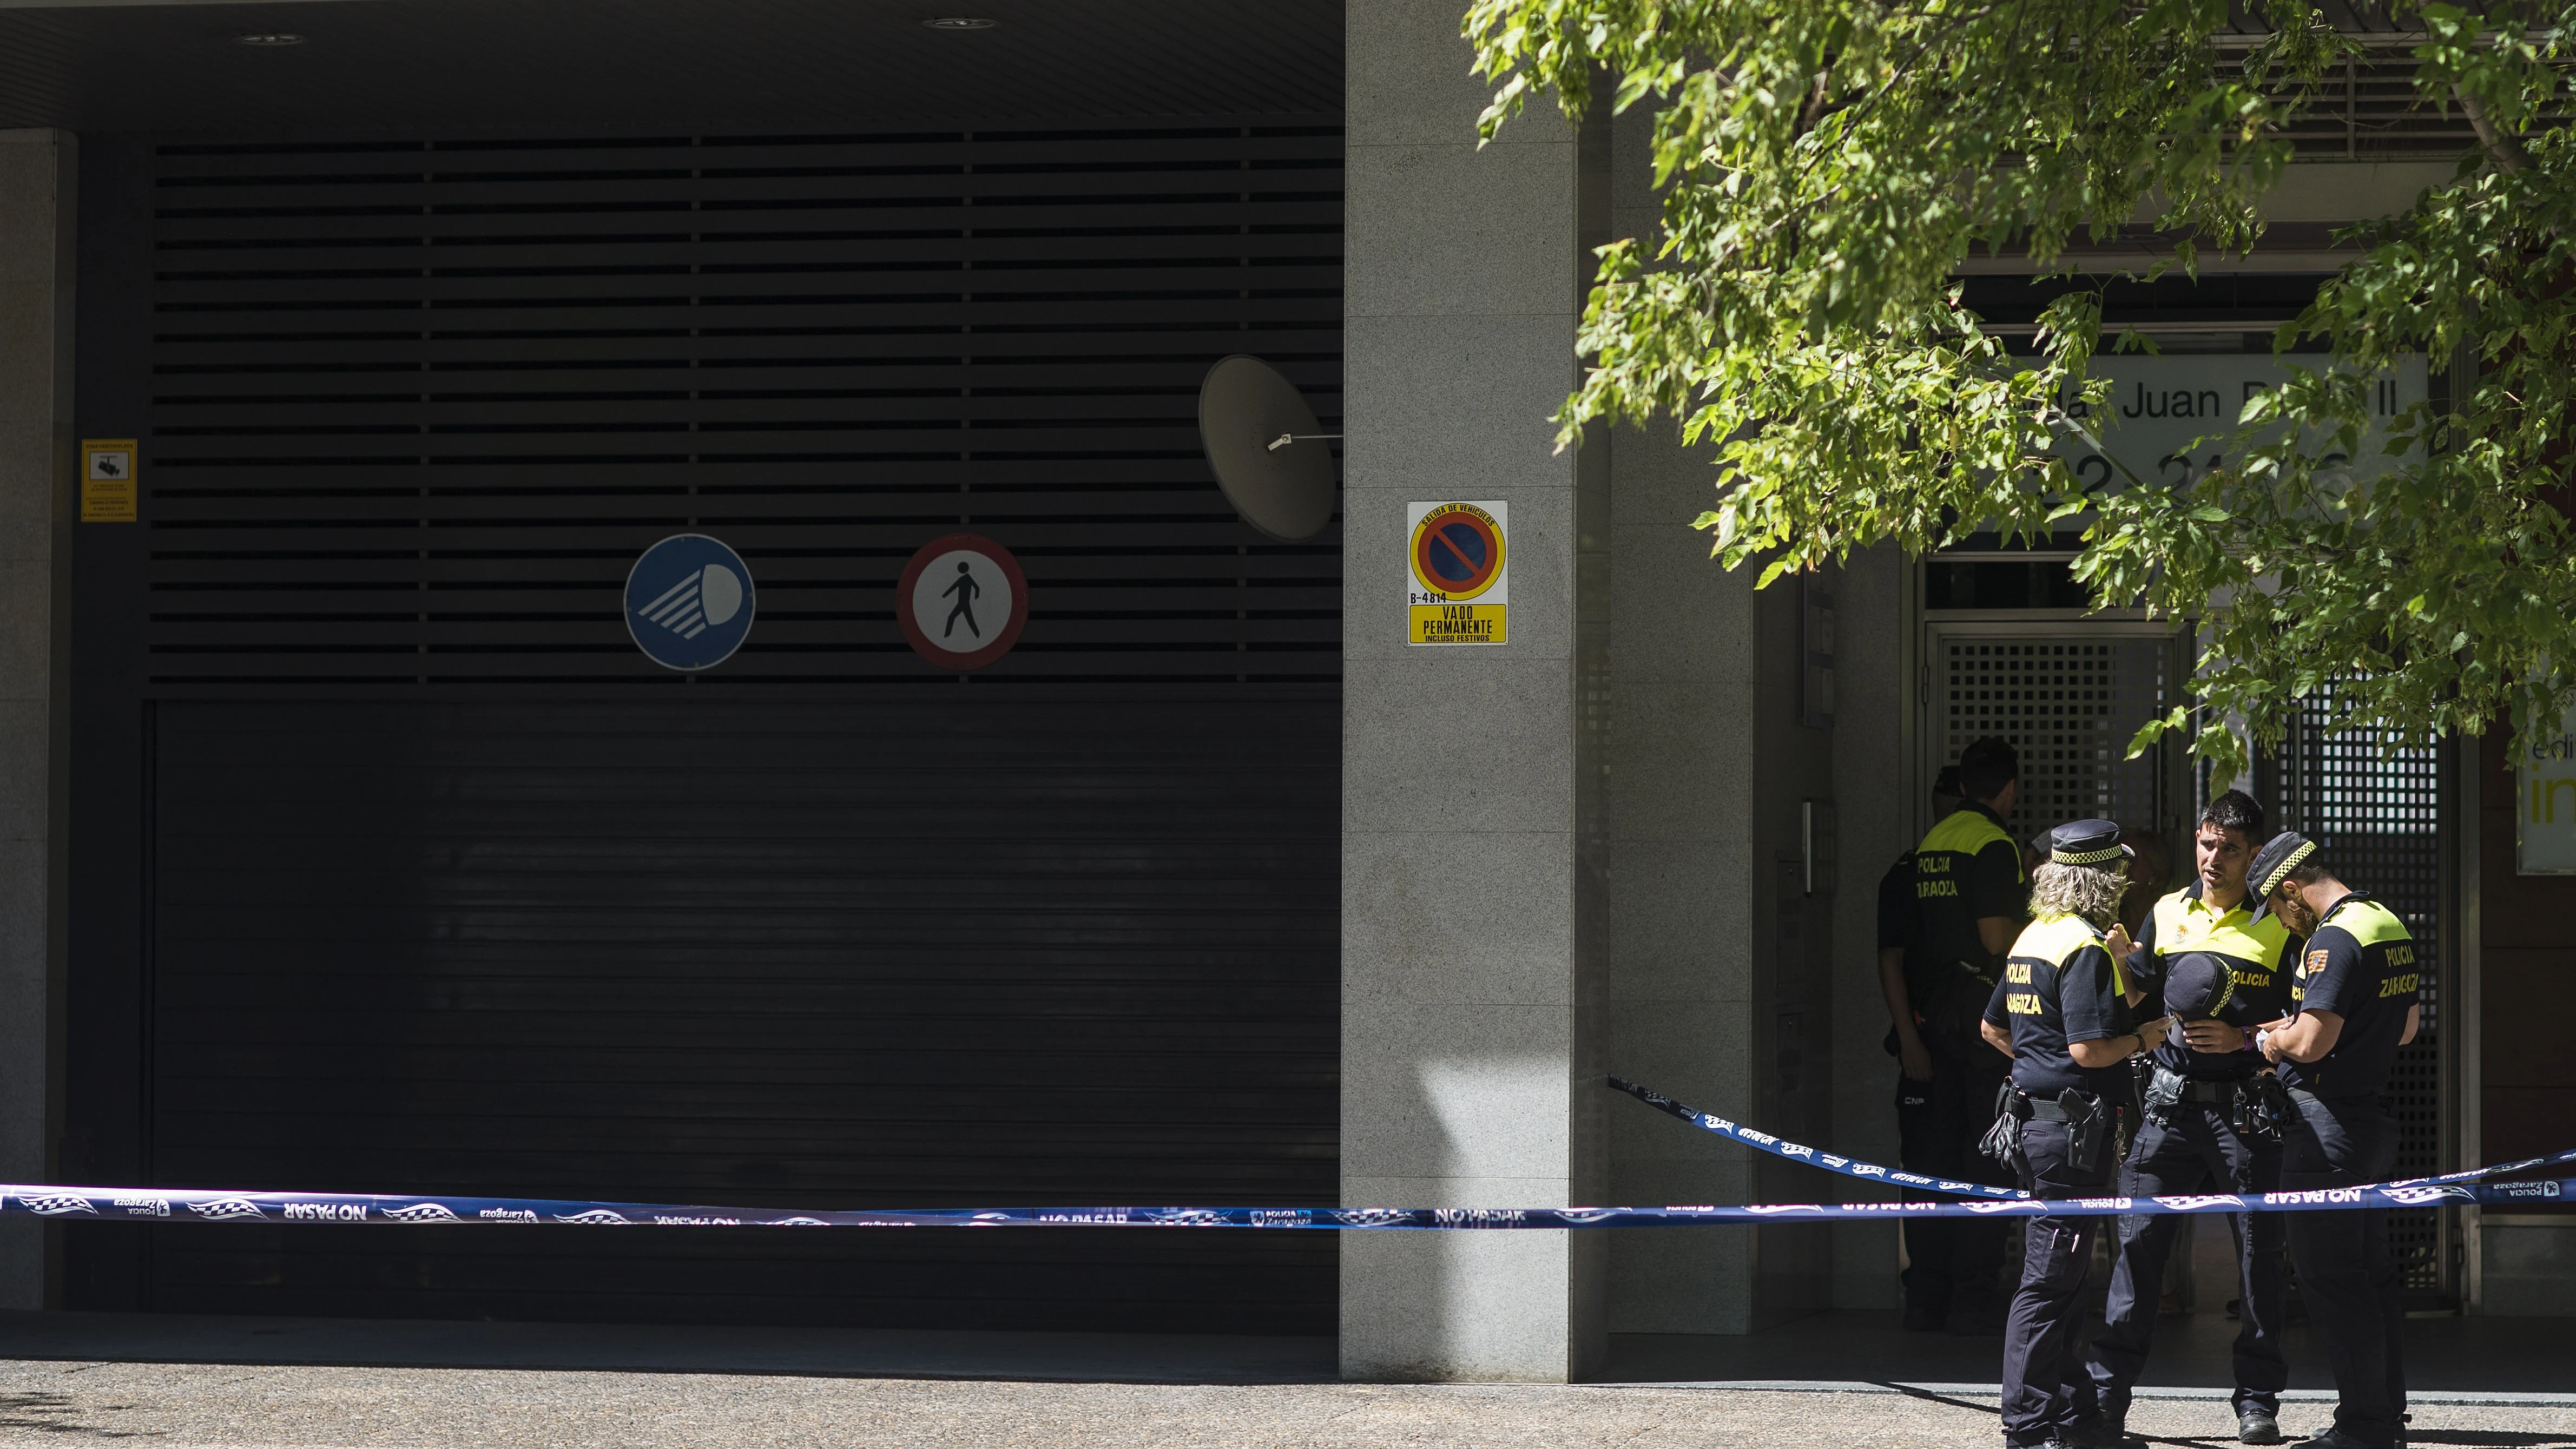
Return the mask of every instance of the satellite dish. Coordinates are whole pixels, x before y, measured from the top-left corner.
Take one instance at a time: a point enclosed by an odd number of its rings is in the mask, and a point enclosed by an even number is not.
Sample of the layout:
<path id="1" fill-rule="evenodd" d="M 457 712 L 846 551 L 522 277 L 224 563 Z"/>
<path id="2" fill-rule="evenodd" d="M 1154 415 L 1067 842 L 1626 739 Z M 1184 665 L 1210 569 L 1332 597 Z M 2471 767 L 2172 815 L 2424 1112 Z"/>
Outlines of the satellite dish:
<path id="1" fill-rule="evenodd" d="M 1333 457 L 1320 443 L 1341 437 L 1319 433 L 1316 419 L 1293 383 L 1258 358 L 1238 354 L 1221 359 L 1207 374 L 1199 395 L 1199 424 L 1204 452 L 1225 495 L 1246 523 L 1267 536 L 1291 543 L 1311 538 L 1328 524 L 1336 504 L 1337 482 Z"/>

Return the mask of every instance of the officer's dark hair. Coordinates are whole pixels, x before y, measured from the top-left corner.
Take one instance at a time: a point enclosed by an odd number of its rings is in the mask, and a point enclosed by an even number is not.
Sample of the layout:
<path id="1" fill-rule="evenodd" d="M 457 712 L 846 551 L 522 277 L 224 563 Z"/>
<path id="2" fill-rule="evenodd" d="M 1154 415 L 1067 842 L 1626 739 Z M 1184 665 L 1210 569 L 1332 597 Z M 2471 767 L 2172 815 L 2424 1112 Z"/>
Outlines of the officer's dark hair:
<path id="1" fill-rule="evenodd" d="M 1958 765 L 1960 785 L 1966 799 L 1988 802 L 2019 778 L 2017 753 L 2003 737 L 1987 736 L 1974 741 L 1962 751 Z"/>
<path id="2" fill-rule="evenodd" d="M 2211 799 L 2200 813 L 2197 824 L 2241 832 L 2251 841 L 2260 842 L 2263 838 L 2263 810 L 2250 796 L 2241 791 L 2231 789 Z"/>

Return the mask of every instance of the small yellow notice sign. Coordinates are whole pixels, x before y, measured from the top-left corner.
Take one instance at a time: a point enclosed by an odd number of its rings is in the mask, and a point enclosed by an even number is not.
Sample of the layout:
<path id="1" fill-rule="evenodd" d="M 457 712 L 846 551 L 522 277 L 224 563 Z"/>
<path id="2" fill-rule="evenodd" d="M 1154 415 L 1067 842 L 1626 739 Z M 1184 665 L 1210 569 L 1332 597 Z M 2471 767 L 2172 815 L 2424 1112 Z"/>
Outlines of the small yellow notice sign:
<path id="1" fill-rule="evenodd" d="M 129 523 L 137 521 L 136 439 L 88 439 L 82 441 L 81 521 L 97 523 Z"/>
<path id="2" fill-rule="evenodd" d="M 1507 643 L 1508 582 L 1507 503 L 1493 502 L 1409 503 L 1407 521 L 1409 537 L 1408 644 L 1413 646 L 1500 645 Z"/>

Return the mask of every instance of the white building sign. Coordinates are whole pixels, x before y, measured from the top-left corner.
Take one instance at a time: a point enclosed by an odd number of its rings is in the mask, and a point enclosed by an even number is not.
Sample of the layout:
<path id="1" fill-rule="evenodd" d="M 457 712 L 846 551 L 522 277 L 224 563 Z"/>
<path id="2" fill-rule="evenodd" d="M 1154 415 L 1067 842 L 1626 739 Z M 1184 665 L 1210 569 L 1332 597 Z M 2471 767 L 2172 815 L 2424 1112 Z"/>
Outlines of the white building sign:
<path id="1" fill-rule="evenodd" d="M 2517 872 L 2524 875 L 2576 874 L 2576 734 L 2564 722 L 2550 736 L 2532 742 L 2531 759 L 2519 768 L 2517 782 Z"/>
<path id="2" fill-rule="evenodd" d="M 2063 436 L 2056 451 L 2068 460 L 2079 480 L 2094 487 L 2121 484 L 2121 467 L 2142 480 L 2176 486 L 2190 483 L 2224 462 L 2225 451 L 2215 440 L 2233 429 L 2247 400 L 2284 380 L 2283 366 L 2268 353 L 2097 356 L 2090 371 L 2113 384 L 2103 407 L 2097 411 L 2071 401 L 2066 411 L 2093 437 Z M 2427 363 L 2419 354 L 2373 380 L 2369 393 L 2375 423 L 2382 428 L 2404 409 L 2427 398 Z M 2384 471 L 2396 462 L 2366 439 L 2359 456 L 2343 462 L 2357 480 Z M 2325 358 L 2291 360 L 2314 367 Z"/>

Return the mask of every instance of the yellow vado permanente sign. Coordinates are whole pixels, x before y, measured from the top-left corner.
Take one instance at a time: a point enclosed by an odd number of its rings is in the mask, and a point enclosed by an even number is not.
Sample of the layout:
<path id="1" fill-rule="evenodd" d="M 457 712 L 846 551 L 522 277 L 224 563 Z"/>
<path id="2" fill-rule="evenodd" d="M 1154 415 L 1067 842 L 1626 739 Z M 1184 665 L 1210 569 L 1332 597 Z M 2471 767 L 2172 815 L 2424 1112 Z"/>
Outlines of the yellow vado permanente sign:
<path id="1" fill-rule="evenodd" d="M 1408 644 L 1415 646 L 1503 645 L 1507 642 L 1508 580 L 1507 503 L 1493 502 L 1408 503 L 1409 565 Z"/>

